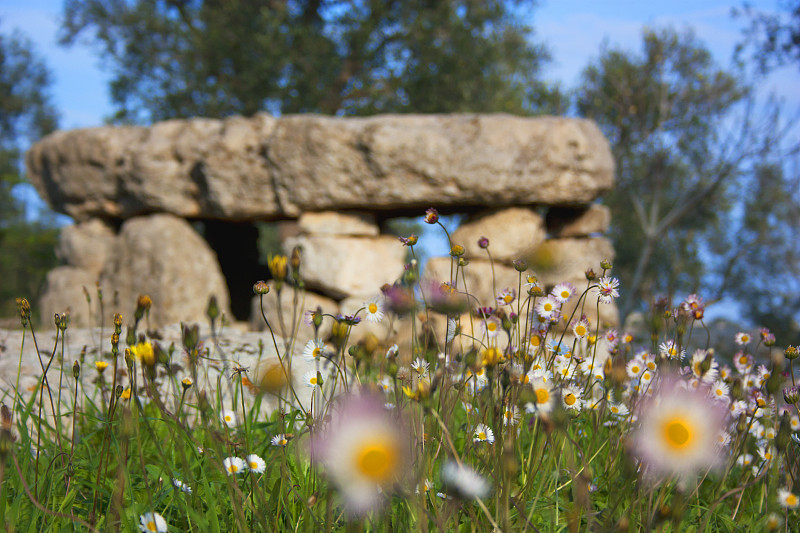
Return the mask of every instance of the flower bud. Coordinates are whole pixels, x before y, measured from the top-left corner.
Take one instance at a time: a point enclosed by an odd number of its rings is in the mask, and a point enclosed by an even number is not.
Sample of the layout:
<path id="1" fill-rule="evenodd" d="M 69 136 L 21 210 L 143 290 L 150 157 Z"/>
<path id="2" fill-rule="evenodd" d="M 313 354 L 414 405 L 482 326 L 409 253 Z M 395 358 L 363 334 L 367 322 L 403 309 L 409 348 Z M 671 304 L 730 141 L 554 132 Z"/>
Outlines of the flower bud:
<path id="1" fill-rule="evenodd" d="M 122 333 L 121 332 L 122 320 L 122 315 L 118 313 L 117 312 L 114 316 L 114 320 L 113 321 L 115 328 L 115 332 L 118 334 Z"/>
<path id="2" fill-rule="evenodd" d="M 218 318 L 220 314 L 220 310 L 217 301 L 216 297 L 212 295 L 209 300 L 207 311 L 207 315 L 212 322 Z"/>
<path id="3" fill-rule="evenodd" d="M 76 380 L 79 378 L 80 374 L 81 366 L 80 368 L 80 363 L 76 360 L 73 365 L 73 375 Z"/>
<path id="4" fill-rule="evenodd" d="M 797 358 L 800 354 L 800 350 L 795 346 L 788 346 L 785 350 L 784 354 L 787 359 L 792 360 Z"/>
<path id="5" fill-rule="evenodd" d="M 791 404 L 796 404 L 800 399 L 800 390 L 795 386 L 791 386 L 783 389 L 783 395 L 786 403 Z"/>
<path id="6" fill-rule="evenodd" d="M 137 302 L 137 306 L 135 311 L 134 316 L 137 321 L 142 318 L 144 314 L 150 310 L 152 303 L 151 298 L 147 295 L 139 295 Z"/>
<path id="7" fill-rule="evenodd" d="M 456 244 L 451 247 L 450 251 L 450 255 L 453 257 L 459 257 L 464 255 L 465 251 L 464 247 L 460 245 Z"/>
<path id="8" fill-rule="evenodd" d="M 585 276 L 588 281 L 592 281 L 596 279 L 597 275 L 596 274 L 592 268 L 590 268 L 585 271 Z"/>
<path id="9" fill-rule="evenodd" d="M 458 266 L 463 268 L 469 264 L 469 262 L 466 258 L 462 257 L 459 257 L 458 262 Z"/>
<path id="10" fill-rule="evenodd" d="M 522 259 L 514 259 L 513 264 L 514 268 L 519 272 L 524 272 L 528 269 L 528 265 L 526 261 Z"/>
<path id="11" fill-rule="evenodd" d="M 489 246 L 489 240 L 487 237 L 483 236 L 479 238 L 478 242 L 478 246 L 482 249 L 487 249 Z"/>
<path id="12" fill-rule="evenodd" d="M 255 283 L 253 287 L 254 294 L 259 295 L 265 295 L 269 293 L 270 289 L 269 285 L 265 281 L 261 280 Z"/>
<path id="13" fill-rule="evenodd" d="M 603 270 L 608 270 L 612 269 L 612 263 L 607 259 L 605 259 L 601 261 L 600 266 Z"/>
<path id="14" fill-rule="evenodd" d="M 429 224 L 435 224 L 439 221 L 439 216 L 438 212 L 435 208 L 431 207 L 432 208 L 427 209 L 425 214 L 424 221 Z"/>

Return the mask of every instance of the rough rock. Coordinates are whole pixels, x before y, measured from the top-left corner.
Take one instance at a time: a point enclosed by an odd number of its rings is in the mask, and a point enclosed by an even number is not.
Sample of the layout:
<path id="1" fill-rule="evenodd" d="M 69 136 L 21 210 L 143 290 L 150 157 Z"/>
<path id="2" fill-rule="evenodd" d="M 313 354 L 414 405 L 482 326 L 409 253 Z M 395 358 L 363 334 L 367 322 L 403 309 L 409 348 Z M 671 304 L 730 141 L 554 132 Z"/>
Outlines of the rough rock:
<path id="1" fill-rule="evenodd" d="M 483 213 L 464 223 L 452 234 L 453 243 L 464 246 L 467 258 L 487 259 L 486 251 L 478 247 L 478 240 L 482 237 L 487 237 L 489 241 L 489 250 L 495 260 L 509 263 L 514 260 L 522 257 L 539 245 L 546 239 L 546 233 L 543 218 L 530 208 L 512 207 Z"/>
<path id="2" fill-rule="evenodd" d="M 306 211 L 353 209 L 371 210 L 452 206 L 523 205 L 532 204 L 571 205 L 588 203 L 613 185 L 613 162 L 608 144 L 594 122 L 582 119 L 550 117 L 518 117 L 507 115 L 387 115 L 364 118 L 349 118 L 303 115 L 275 118 L 263 113 L 250 118 L 168 120 L 149 127 L 108 127 L 56 132 L 36 143 L 25 157 L 31 181 L 50 206 L 81 221 L 93 216 L 124 219 L 151 212 L 168 212 L 178 216 L 247 220 L 295 217 Z"/>
<path id="3" fill-rule="evenodd" d="M 383 284 L 393 282 L 402 274 L 406 249 L 393 237 L 388 236 L 370 237 L 359 237 L 303 235 L 284 241 L 284 250 L 290 250 L 296 245 L 301 247 L 303 260 L 302 275 L 308 287 L 338 300 L 351 296 L 366 296 L 378 294 Z"/>
<path id="4" fill-rule="evenodd" d="M 590 267 L 599 275 L 601 271 L 599 264 L 603 260 L 613 261 L 615 253 L 612 244 L 607 238 L 601 237 L 584 238 L 551 239 L 546 241 L 535 250 L 528 258 L 529 267 L 538 277 L 541 284 L 548 290 L 560 281 L 569 281 L 573 283 L 577 280 L 585 283 L 585 271 Z"/>
<path id="5" fill-rule="evenodd" d="M 606 205 L 594 203 L 586 207 L 570 208 L 551 208 L 547 215 L 547 228 L 555 238 L 583 237 L 598 233 L 605 233 L 609 228 L 611 221 L 611 211 Z"/>
<path id="6" fill-rule="evenodd" d="M 48 272 L 43 291 L 38 303 L 43 325 L 49 327 L 53 324 L 52 319 L 55 313 L 63 314 L 69 308 L 70 320 L 70 325 L 76 327 L 83 327 L 99 323 L 99 309 L 97 295 L 98 274 L 79 267 L 67 266 L 60 266 Z M 109 284 L 103 282 L 104 314 L 104 324 L 111 324 L 114 315 L 111 290 Z M 88 292 L 91 299 L 91 310 L 88 303 L 84 289 Z"/>
<path id="7" fill-rule="evenodd" d="M 303 322 L 304 314 L 307 310 L 314 310 L 319 306 L 325 314 L 337 315 L 339 311 L 339 306 L 336 301 L 310 291 L 299 293 L 297 316 L 298 323 L 296 345 L 300 347 L 304 346 L 307 341 L 314 338 L 314 329 Z M 282 337 L 278 309 L 277 292 L 273 281 L 268 281 L 271 291 L 264 297 L 264 312 L 277 337 Z M 292 311 L 294 307 L 294 290 L 290 287 L 285 286 L 280 295 L 281 308 L 285 318 L 284 322 L 287 332 L 292 326 Z M 252 310 L 250 320 L 251 329 L 255 331 L 266 331 L 266 325 L 261 314 L 260 296 L 255 296 L 252 301 Z M 327 339 L 331 332 L 332 319 L 326 317 L 323 321 L 319 334 L 321 339 Z"/>
<path id="8" fill-rule="evenodd" d="M 150 314 L 152 324 L 159 325 L 180 322 L 207 322 L 206 313 L 209 299 L 212 295 L 216 296 L 220 309 L 230 315 L 228 290 L 215 253 L 208 246 L 204 239 L 184 220 L 170 215 L 160 214 L 134 218 L 125 222 L 121 228 L 112 257 L 103 270 L 101 278 L 119 292 L 120 311 L 125 322 L 132 322 L 137 297 L 141 294 L 148 294 L 154 303 Z"/>
<path id="9" fill-rule="evenodd" d="M 59 259 L 70 266 L 81 268 L 97 277 L 113 251 L 115 236 L 114 231 L 99 219 L 92 219 L 85 222 L 64 227 L 60 231 L 59 241 L 56 247 L 56 254 Z"/>
<path id="10" fill-rule="evenodd" d="M 324 212 L 310 212 L 302 214 L 298 221 L 300 231 L 307 234 L 330 235 L 369 236 L 375 236 L 379 234 L 379 229 L 375 222 L 374 215 L 367 213 L 342 213 L 330 211 Z"/>
<path id="11" fill-rule="evenodd" d="M 492 281 L 493 277 L 492 264 L 487 260 L 476 260 L 470 261 L 463 271 L 466 279 L 466 291 L 478 300 L 472 300 L 476 305 L 497 307 Z M 450 279 L 450 257 L 438 257 L 429 259 L 423 274 L 423 280 L 446 281 Z M 495 262 L 494 267 L 495 288 L 498 293 L 505 288 L 513 288 L 516 292 L 519 282 L 519 274 L 514 268 Z M 465 289 L 463 281 L 459 274 L 457 289 L 461 291 Z"/>
<path id="12" fill-rule="evenodd" d="M 273 189 L 269 186 L 270 176 L 263 153 L 276 121 L 270 115 L 260 114 L 250 118 L 234 117 L 223 120 L 198 119 L 165 121 L 149 127 L 104 127 L 55 132 L 34 145 L 26 156 L 30 179 L 41 195 L 53 208 L 80 221 L 93 216 L 124 219 L 156 211 L 162 211 L 185 217 L 203 216 L 234 219 L 247 219 L 279 212 Z"/>

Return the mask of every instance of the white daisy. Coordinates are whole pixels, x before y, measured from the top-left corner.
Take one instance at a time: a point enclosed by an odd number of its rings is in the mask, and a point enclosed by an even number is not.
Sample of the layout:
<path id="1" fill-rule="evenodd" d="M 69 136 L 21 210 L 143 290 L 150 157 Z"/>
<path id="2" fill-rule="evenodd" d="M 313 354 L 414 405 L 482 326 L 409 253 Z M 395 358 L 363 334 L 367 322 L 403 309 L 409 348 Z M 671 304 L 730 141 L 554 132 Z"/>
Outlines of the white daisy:
<path id="1" fill-rule="evenodd" d="M 247 466 L 251 473 L 260 474 L 265 471 L 266 465 L 265 461 L 259 456 L 255 454 L 251 454 L 246 457 Z"/>
<path id="2" fill-rule="evenodd" d="M 486 480 L 471 468 L 465 465 L 460 465 L 453 461 L 448 461 L 442 469 L 441 473 L 442 481 L 449 490 L 456 495 L 465 500 L 482 499 L 488 496 L 490 491 L 490 486 Z"/>
<path id="3" fill-rule="evenodd" d="M 777 491 L 778 493 L 778 501 L 781 506 L 786 508 L 793 509 L 800 507 L 800 500 L 797 496 L 786 489 L 779 488 Z"/>
<path id="4" fill-rule="evenodd" d="M 154 532 L 159 533 L 165 533 L 169 530 L 166 521 L 161 514 L 153 512 L 149 512 L 140 516 L 140 530 L 146 533 L 150 533 Z"/>
<path id="5" fill-rule="evenodd" d="M 223 461 L 223 465 L 228 475 L 233 475 L 242 474 L 246 472 L 246 462 L 242 459 L 238 457 L 228 457 Z"/>
<path id="6" fill-rule="evenodd" d="M 375 323 L 379 323 L 383 319 L 384 315 L 383 308 L 383 304 L 382 300 L 378 296 L 364 303 L 365 308 L 366 312 L 366 320 Z"/>
<path id="7" fill-rule="evenodd" d="M 288 440 L 284 434 L 276 434 L 271 440 L 271 444 L 274 446 L 284 447 L 288 444 Z"/>
<path id="8" fill-rule="evenodd" d="M 726 418 L 725 411 L 718 403 L 703 395 L 679 386 L 679 382 L 668 381 L 664 382 L 658 391 L 644 402 L 638 415 L 641 424 L 634 437 L 636 453 L 644 465 L 654 473 L 666 475 L 673 474 L 685 479 L 691 478 L 696 472 L 714 466 L 720 459 L 720 449 L 717 445 L 717 436 L 723 429 Z"/>
<path id="9" fill-rule="evenodd" d="M 748 333 L 744 332 L 738 332 L 735 336 L 735 343 L 741 346 L 744 346 L 750 343 L 751 339 L 751 337 Z"/>
<path id="10" fill-rule="evenodd" d="M 539 300 L 535 307 L 535 310 L 538 315 L 544 319 L 548 319 L 559 312 L 560 308 L 560 304 L 553 296 L 547 296 Z"/>
<path id="11" fill-rule="evenodd" d="M 313 339 L 309 340 L 305 346 L 302 354 L 304 359 L 309 362 L 319 361 L 324 352 L 327 350 L 327 346 L 319 339 Z"/>
<path id="12" fill-rule="evenodd" d="M 172 478 L 172 483 L 174 487 L 183 492 L 188 494 L 192 494 L 192 488 L 182 481 L 176 478 Z"/>
<path id="13" fill-rule="evenodd" d="M 548 382 L 538 376 L 531 381 L 531 385 L 533 389 L 535 402 L 533 404 L 533 411 L 542 414 L 548 414 L 552 409 L 554 401 L 551 382 Z"/>
<path id="14" fill-rule="evenodd" d="M 474 431 L 473 442 L 487 442 L 490 444 L 494 444 L 494 436 L 493 432 L 489 427 L 484 424 L 478 424 Z"/>
<path id="15" fill-rule="evenodd" d="M 228 427 L 233 428 L 238 425 L 237 417 L 235 411 L 229 410 L 223 410 L 220 414 L 220 421 Z"/>
<path id="16" fill-rule="evenodd" d="M 384 409 L 382 400 L 362 396 L 349 398 L 338 405 L 338 409 L 333 412 L 331 420 L 315 437 L 311 445 L 312 453 L 320 459 L 332 481 L 342 492 L 351 513 L 363 514 L 386 498 L 382 493 L 391 490 L 407 472 L 407 440 L 403 425 L 398 418 Z"/>
<path id="17" fill-rule="evenodd" d="M 582 393 L 580 387 L 570 384 L 563 387 L 561 395 L 562 403 L 564 407 L 570 410 L 580 411 L 582 404 Z"/>
<path id="18" fill-rule="evenodd" d="M 430 365 L 425 359 L 417 358 L 412 362 L 411 367 L 420 377 L 426 377 L 428 374 Z"/>
<path id="19" fill-rule="evenodd" d="M 496 337 L 500 333 L 501 329 L 501 324 L 500 320 L 496 317 L 493 316 L 481 321 L 480 326 L 481 334 L 486 336 L 490 339 Z"/>
<path id="20" fill-rule="evenodd" d="M 521 418 L 521 414 L 516 406 L 507 406 L 503 413 L 503 424 L 507 426 L 510 425 L 517 425 Z"/>
<path id="21" fill-rule="evenodd" d="M 562 303 L 566 303 L 572 296 L 576 290 L 572 284 L 568 282 L 561 282 L 556 285 L 551 292 L 551 296 L 553 296 L 558 302 Z"/>
<path id="22" fill-rule="evenodd" d="M 302 379 L 303 383 L 308 387 L 313 389 L 320 386 L 320 376 L 316 370 L 309 370 L 303 374 Z"/>

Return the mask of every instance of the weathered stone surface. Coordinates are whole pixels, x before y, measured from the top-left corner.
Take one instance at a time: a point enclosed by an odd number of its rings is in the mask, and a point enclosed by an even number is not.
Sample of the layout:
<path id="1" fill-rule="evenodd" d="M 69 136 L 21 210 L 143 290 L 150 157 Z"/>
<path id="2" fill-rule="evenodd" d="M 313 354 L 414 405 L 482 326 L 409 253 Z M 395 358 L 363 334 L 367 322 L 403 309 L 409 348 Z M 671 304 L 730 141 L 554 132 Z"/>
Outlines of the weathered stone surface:
<path id="1" fill-rule="evenodd" d="M 611 211 L 606 205 L 594 203 L 587 207 L 571 208 L 551 208 L 547 215 L 547 228 L 555 238 L 583 237 L 598 233 L 604 233 L 608 230 L 611 220 Z"/>
<path id="2" fill-rule="evenodd" d="M 490 243 L 489 250 L 495 260 L 509 263 L 514 260 L 522 257 L 534 249 L 545 240 L 546 235 L 543 218 L 530 208 L 515 207 L 485 212 L 464 223 L 452 234 L 453 243 L 465 246 L 467 258 L 487 259 L 486 251 L 478 247 L 478 240 L 482 237 L 487 237 Z"/>
<path id="3" fill-rule="evenodd" d="M 296 245 L 301 247 L 303 260 L 302 275 L 308 287 L 336 299 L 342 299 L 346 297 L 377 294 L 382 284 L 394 282 L 402 273 L 406 249 L 393 237 L 388 236 L 370 237 L 358 237 L 302 235 L 295 238 L 286 239 L 283 249 L 290 250 Z"/>
<path id="4" fill-rule="evenodd" d="M 541 284 L 548 290 L 558 282 L 565 281 L 585 283 L 585 271 L 590 267 L 599 275 L 601 271 L 599 264 L 604 258 L 612 262 L 615 254 L 612 244 L 607 238 L 599 237 L 592 238 L 578 238 L 556 239 L 547 240 L 534 251 L 529 258 L 529 267 L 538 277 Z"/>
<path id="5" fill-rule="evenodd" d="M 60 266 L 48 272 L 43 293 L 39 300 L 39 308 L 44 327 L 49 327 L 53 325 L 53 317 L 55 313 L 63 314 L 68 308 L 70 315 L 70 325 L 77 327 L 99 324 L 99 312 L 96 294 L 96 287 L 99 280 L 98 274 L 79 267 L 67 266 Z M 111 324 L 114 312 L 110 302 L 112 293 L 108 284 L 104 283 L 101 287 L 104 294 L 104 320 L 105 324 Z M 91 298 L 92 306 L 91 311 L 87 302 L 84 288 L 88 291 Z"/>
<path id="6" fill-rule="evenodd" d="M 125 222 L 121 228 L 112 257 L 103 269 L 102 280 L 108 282 L 119 294 L 120 309 L 126 322 L 132 321 L 137 297 L 141 294 L 148 294 L 153 302 L 150 318 L 152 324 L 160 325 L 184 321 L 207 322 L 206 311 L 210 296 L 216 296 L 220 309 L 230 315 L 228 290 L 219 266 L 216 255 L 186 221 L 170 215 L 162 214 L 134 218 Z"/>
<path id="7" fill-rule="evenodd" d="M 44 199 L 57 210 L 81 221 L 93 216 L 126 218 L 155 211 L 163 211 L 185 217 L 214 217 L 242 219 L 278 213 L 278 208 L 263 153 L 275 124 L 275 118 L 261 113 L 252 118 L 233 117 L 223 120 L 198 119 L 165 121 L 149 127 L 105 127 L 55 132 L 34 145 L 26 156 L 30 179 Z"/>
<path id="8" fill-rule="evenodd" d="M 85 222 L 64 227 L 60 231 L 59 241 L 56 248 L 56 256 L 68 265 L 81 268 L 97 277 L 113 251 L 115 239 L 114 231 L 104 223 L 96 218 Z"/>
<path id="9" fill-rule="evenodd" d="M 497 307 L 492 281 L 493 277 L 492 264 L 487 260 L 477 260 L 471 260 L 464 270 L 464 275 L 466 279 L 466 291 L 471 295 L 477 298 L 477 302 L 472 298 L 473 305 Z M 494 263 L 495 286 L 497 293 L 505 288 L 513 288 L 516 292 L 519 282 L 519 274 L 514 268 L 498 263 Z M 425 268 L 423 279 L 439 281 L 447 281 L 450 277 L 450 257 L 437 257 L 429 260 Z M 459 274 L 457 289 L 461 291 L 465 289 L 463 281 Z"/>
<path id="10" fill-rule="evenodd" d="M 148 127 L 105 127 L 52 133 L 31 148 L 26 157 L 31 182 L 54 209 L 80 220 L 95 216 L 123 219 L 156 211 L 168 212 L 183 217 L 212 217 L 238 220 L 295 217 L 304 211 L 347 209 L 396 209 L 401 207 L 514 205 L 588 203 L 613 185 L 613 160 L 607 143 L 593 121 L 552 117 L 529 118 L 506 115 L 387 115 L 364 118 L 347 118 L 304 115 L 275 118 L 262 114 L 249 118 L 171 120 Z"/>
<path id="11" fill-rule="evenodd" d="M 330 211 L 324 212 L 311 212 L 302 214 L 299 218 L 298 223 L 301 232 L 309 234 L 330 235 L 369 236 L 375 236 L 379 234 L 379 229 L 375 222 L 374 215 L 367 213 L 342 213 Z"/>
<path id="12" fill-rule="evenodd" d="M 305 311 L 315 309 L 319 306 L 325 314 L 336 315 L 339 311 L 339 306 L 336 301 L 310 291 L 299 294 L 298 308 L 296 316 L 298 321 L 296 342 L 296 346 L 302 349 L 306 342 L 314 338 L 314 329 L 303 321 Z M 270 293 L 264 296 L 264 312 L 276 337 L 282 337 L 278 309 L 278 298 L 273 281 L 269 281 Z M 292 326 L 292 311 L 294 307 L 294 292 L 292 288 L 284 286 L 280 296 L 281 309 L 284 317 L 284 324 L 287 330 L 287 337 Z M 252 310 L 250 320 L 251 329 L 255 331 L 266 331 L 266 325 L 261 314 L 261 308 L 259 296 L 255 296 L 252 301 Z M 330 337 L 332 321 L 328 316 L 323 321 L 319 334 L 321 339 Z"/>

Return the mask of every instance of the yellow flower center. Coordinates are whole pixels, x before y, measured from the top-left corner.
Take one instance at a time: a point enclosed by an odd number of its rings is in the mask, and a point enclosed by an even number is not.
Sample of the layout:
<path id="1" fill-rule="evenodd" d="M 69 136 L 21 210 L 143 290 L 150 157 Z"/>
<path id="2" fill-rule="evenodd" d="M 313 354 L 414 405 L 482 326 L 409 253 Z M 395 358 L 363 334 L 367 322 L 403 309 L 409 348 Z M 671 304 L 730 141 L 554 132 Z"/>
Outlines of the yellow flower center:
<path id="1" fill-rule="evenodd" d="M 510 419 L 513 417 L 513 413 L 512 412 L 507 410 L 504 414 L 505 418 Z"/>
<path id="2" fill-rule="evenodd" d="M 370 303 L 368 307 L 369 312 L 372 314 L 373 314 L 377 313 L 378 309 L 378 307 L 376 303 Z"/>
<path id="3" fill-rule="evenodd" d="M 530 340 L 530 344 L 535 347 L 538 347 L 541 343 L 541 338 L 537 335 L 533 335 Z"/>
<path id="4" fill-rule="evenodd" d="M 719 396 L 723 396 L 724 392 L 723 390 L 718 388 L 717 390 L 716 388 L 716 394 Z"/>
<path id="5" fill-rule="evenodd" d="M 640 372 L 640 368 L 637 366 L 635 365 L 631 367 L 631 371 L 634 373 L 638 374 Z"/>
<path id="6" fill-rule="evenodd" d="M 311 385 L 316 385 L 317 383 L 317 377 L 315 376 L 316 377 L 311 377 L 309 381 Z"/>
<path id="7" fill-rule="evenodd" d="M 355 462 L 358 470 L 363 476 L 377 483 L 382 483 L 386 481 L 394 474 L 398 461 L 398 451 L 393 443 L 388 441 L 375 441 L 362 446 L 356 453 Z"/>
<path id="8" fill-rule="evenodd" d="M 543 309 L 546 311 L 552 311 L 553 309 L 553 305 L 550 303 L 548 302 L 544 304 Z"/>
<path id="9" fill-rule="evenodd" d="M 537 403 L 542 404 L 547 403 L 549 399 L 550 395 L 548 390 L 544 388 L 540 388 L 535 390 L 536 397 Z"/>
<path id="10" fill-rule="evenodd" d="M 616 406 L 611 406 L 610 409 L 611 412 L 615 414 L 618 414 L 619 412 L 619 408 Z"/>
<path id="11" fill-rule="evenodd" d="M 587 332 L 586 327 L 581 324 L 576 326 L 575 330 L 575 334 L 580 337 L 584 336 Z"/>
<path id="12" fill-rule="evenodd" d="M 786 497 L 786 504 L 793 507 L 797 505 L 799 501 L 797 496 L 791 493 Z"/>
<path id="13" fill-rule="evenodd" d="M 527 374 L 520 376 L 520 382 L 521 384 L 525 384 L 529 383 L 530 379 L 530 378 Z"/>
<path id="14" fill-rule="evenodd" d="M 569 297 L 570 295 L 569 291 L 565 290 L 562 290 L 561 295 L 561 297 L 565 299 Z"/>
<path id="15" fill-rule="evenodd" d="M 486 440 L 486 433 L 481 431 L 482 432 L 479 432 L 477 436 L 479 440 Z"/>
<path id="16" fill-rule="evenodd" d="M 231 464 L 229 468 L 229 471 L 233 473 L 237 472 L 238 470 L 238 466 L 234 464 Z"/>
<path id="17" fill-rule="evenodd" d="M 676 416 L 666 421 L 663 427 L 663 436 L 668 446 L 674 450 L 682 450 L 691 444 L 693 439 L 692 428 L 688 422 L 683 418 Z"/>
<path id="18" fill-rule="evenodd" d="M 739 360 L 739 363 L 745 365 L 743 364 L 747 364 L 748 361 L 746 356 L 741 356 Z"/>
<path id="19" fill-rule="evenodd" d="M 225 415 L 224 419 L 226 423 L 227 422 L 231 422 L 232 418 L 230 415 Z"/>
<path id="20" fill-rule="evenodd" d="M 506 294 L 503 298 L 503 301 L 507 304 L 512 302 L 513 298 L 514 297 L 510 294 Z"/>
<path id="21" fill-rule="evenodd" d="M 487 330 L 491 332 L 494 332 L 497 328 L 496 324 L 493 322 L 488 322 L 487 325 Z"/>
<path id="22" fill-rule="evenodd" d="M 565 403 L 570 406 L 574 405 L 576 403 L 577 399 L 574 394 L 570 393 L 568 393 L 564 398 Z"/>
<path id="23" fill-rule="evenodd" d="M 149 531 L 157 532 L 157 527 L 154 521 L 149 521 L 146 526 Z"/>
<path id="24" fill-rule="evenodd" d="M 320 354 L 320 350 L 321 351 L 319 347 L 315 347 L 312 352 L 312 357 L 315 358 L 319 358 Z"/>
<path id="25" fill-rule="evenodd" d="M 249 464 L 250 468 L 253 469 L 257 469 L 258 467 L 258 463 L 254 461 L 251 461 Z"/>

